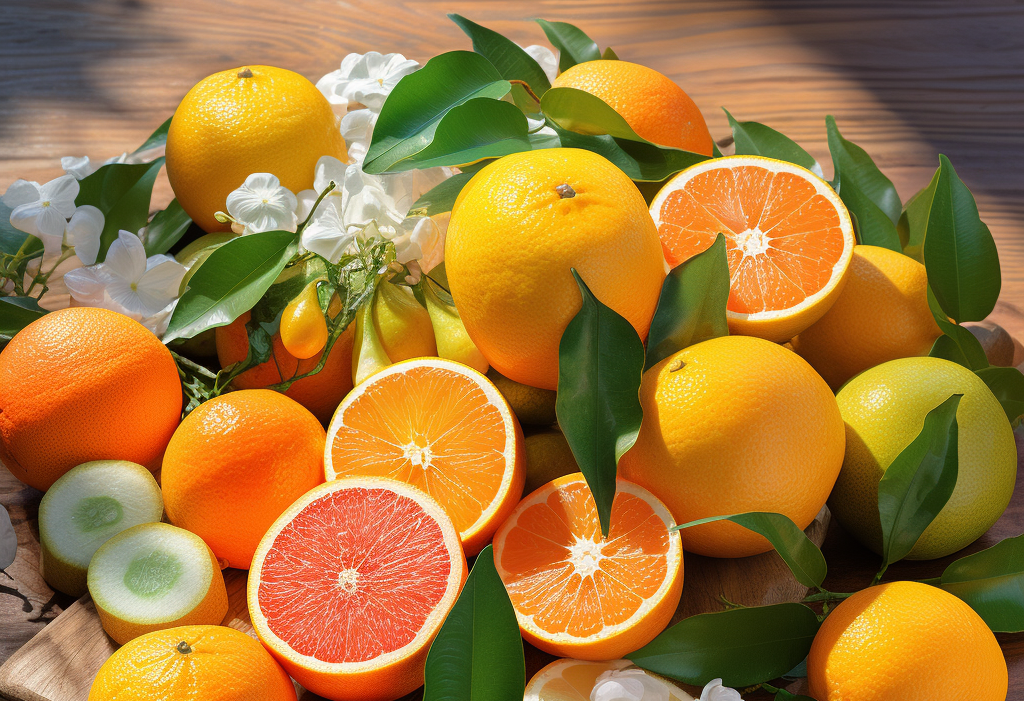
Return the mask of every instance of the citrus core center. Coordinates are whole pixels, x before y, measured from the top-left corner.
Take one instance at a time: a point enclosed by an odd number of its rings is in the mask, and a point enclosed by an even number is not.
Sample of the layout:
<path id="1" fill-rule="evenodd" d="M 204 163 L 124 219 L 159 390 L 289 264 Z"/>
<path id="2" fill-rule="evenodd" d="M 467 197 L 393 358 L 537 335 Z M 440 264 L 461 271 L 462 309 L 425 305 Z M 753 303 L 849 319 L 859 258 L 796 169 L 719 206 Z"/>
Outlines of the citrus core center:
<path id="1" fill-rule="evenodd" d="M 770 246 L 770 239 L 757 227 L 741 232 L 735 235 L 734 240 L 737 246 L 745 256 L 756 256 L 763 255 Z"/>
<path id="2" fill-rule="evenodd" d="M 348 568 L 338 573 L 338 588 L 346 594 L 351 594 L 355 592 L 357 588 L 359 576 L 358 571 L 352 568 Z"/>
<path id="3" fill-rule="evenodd" d="M 577 537 L 577 541 L 569 549 L 570 553 L 569 560 L 573 566 L 576 573 L 583 577 L 592 576 L 600 567 L 600 562 L 604 557 L 601 551 L 601 545 L 589 539 L 582 539 Z"/>

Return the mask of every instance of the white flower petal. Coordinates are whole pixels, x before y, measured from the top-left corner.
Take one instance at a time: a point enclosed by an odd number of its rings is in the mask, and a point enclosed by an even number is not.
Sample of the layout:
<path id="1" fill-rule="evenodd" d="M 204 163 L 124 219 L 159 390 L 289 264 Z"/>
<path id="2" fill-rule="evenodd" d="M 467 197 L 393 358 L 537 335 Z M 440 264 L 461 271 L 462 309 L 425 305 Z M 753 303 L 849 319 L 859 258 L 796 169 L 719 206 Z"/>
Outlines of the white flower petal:
<path id="1" fill-rule="evenodd" d="M 90 266 L 92 267 L 74 269 L 65 274 L 63 278 L 64 283 L 73 298 L 80 303 L 87 306 L 102 306 L 105 300 L 105 292 L 107 284 L 112 280 L 111 276 L 103 271 L 101 266 Z"/>
<path id="2" fill-rule="evenodd" d="M 93 265 L 96 261 L 101 241 L 100 240 L 105 221 L 103 213 L 97 208 L 90 205 L 84 205 L 77 208 L 67 225 L 66 232 L 66 244 L 74 247 L 76 255 L 86 265 Z"/>
<path id="3" fill-rule="evenodd" d="M 531 45 L 524 48 L 525 52 L 535 59 L 548 78 L 550 82 L 554 82 L 558 74 L 558 59 L 557 54 L 548 47 L 540 45 Z"/>
<path id="4" fill-rule="evenodd" d="M 40 189 L 40 197 L 43 202 L 50 202 L 49 206 L 66 220 L 74 214 L 75 208 L 75 198 L 79 195 L 80 186 L 78 181 L 73 175 L 65 174 L 43 185 Z"/>
<path id="5" fill-rule="evenodd" d="M 39 306 L 50 311 L 66 308 L 71 304 L 71 295 L 64 279 L 65 275 L 84 266 L 78 256 L 72 256 L 60 262 L 50 273 L 47 283 L 47 292 L 37 299 Z M 54 260 L 47 261 L 44 255 L 43 264 L 43 270 L 50 270 Z M 29 271 L 26 271 L 26 288 L 30 280 Z M 38 269 L 38 263 L 31 272 L 33 276 Z M 34 293 L 43 289 L 39 287 Z"/>
<path id="6" fill-rule="evenodd" d="M 419 64 L 399 54 L 391 54 L 383 55 L 377 52 L 368 52 L 366 55 L 350 54 L 344 58 L 339 69 L 324 76 L 317 83 L 317 87 L 332 104 L 353 106 L 360 105 L 379 111 L 387 96 L 401 78 L 418 69 Z"/>
<path id="7" fill-rule="evenodd" d="M 151 267 L 143 274 L 136 287 L 136 291 L 141 300 L 148 310 L 148 316 L 157 313 L 178 296 L 181 281 L 187 271 L 184 266 L 171 259 L 159 261 L 157 265 Z"/>
<path id="8" fill-rule="evenodd" d="M 138 282 L 146 270 L 146 257 L 144 246 L 139 238 L 130 232 L 121 230 L 117 238 L 109 248 L 103 265 L 113 276 L 125 280 L 127 284 Z"/>
<path id="9" fill-rule="evenodd" d="M 10 224 L 20 230 L 42 238 L 46 236 L 59 238 L 62 242 L 67 220 L 56 209 L 45 201 L 37 201 L 21 205 L 13 209 L 10 216 Z"/>
<path id="10" fill-rule="evenodd" d="M 11 184 L 2 198 L 3 203 L 7 206 L 13 209 L 21 205 L 39 201 L 41 199 L 40 194 L 41 185 L 34 181 L 27 181 L 23 179 L 19 179 Z"/>
<path id="11" fill-rule="evenodd" d="M 295 231 L 297 227 L 296 213 L 297 197 L 287 189 L 281 186 L 278 177 L 268 173 L 254 173 L 249 176 L 243 185 L 228 195 L 226 202 L 228 212 L 235 220 L 243 225 L 245 234 L 278 229 Z"/>
<path id="12" fill-rule="evenodd" d="M 97 170 L 99 166 L 92 163 L 88 156 L 76 157 L 66 156 L 61 158 L 61 166 L 65 173 L 72 175 L 77 179 L 80 180 L 90 175 Z"/>
<path id="13" fill-rule="evenodd" d="M 141 298 L 137 291 L 132 289 L 131 282 L 120 277 L 112 277 L 105 287 L 106 300 L 110 305 L 105 303 L 104 306 L 139 321 L 149 315 L 150 310 Z"/>
<path id="14" fill-rule="evenodd" d="M 701 695 L 698 701 L 742 701 L 740 694 L 734 689 L 723 686 L 722 679 L 718 678 L 711 681 L 703 688 Z"/>
<path id="15" fill-rule="evenodd" d="M 313 189 L 299 191 L 296 196 L 297 200 L 296 217 L 299 222 L 305 221 L 309 216 L 315 203 L 318 198 L 318 193 Z"/>
<path id="16" fill-rule="evenodd" d="M 317 254 L 332 263 L 337 263 L 345 252 L 353 243 L 355 239 L 354 235 L 347 231 L 337 207 L 325 201 L 318 210 L 314 218 L 304 230 L 301 236 L 301 244 L 305 249 Z"/>
<path id="17" fill-rule="evenodd" d="M 314 184 L 314 190 L 318 193 L 322 193 L 329 185 L 333 181 L 337 187 L 331 194 L 340 194 L 349 166 L 343 163 L 338 159 L 331 156 L 322 156 L 318 161 L 315 167 Z"/>

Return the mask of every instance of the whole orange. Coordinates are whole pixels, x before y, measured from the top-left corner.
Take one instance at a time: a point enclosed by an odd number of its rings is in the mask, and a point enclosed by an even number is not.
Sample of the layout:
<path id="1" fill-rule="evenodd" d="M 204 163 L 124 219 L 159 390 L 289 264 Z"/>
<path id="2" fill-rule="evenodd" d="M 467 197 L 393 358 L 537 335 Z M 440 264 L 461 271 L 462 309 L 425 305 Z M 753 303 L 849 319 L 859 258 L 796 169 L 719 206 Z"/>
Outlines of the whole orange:
<path id="1" fill-rule="evenodd" d="M 829 310 L 817 321 L 792 340 L 792 347 L 815 368 L 834 390 L 838 390 L 846 381 L 864 370 L 894 359 L 926 355 L 941 332 L 929 308 L 927 297 L 927 272 L 922 264 L 904 254 L 881 247 L 858 245 L 854 247 L 845 286 Z"/>
<path id="2" fill-rule="evenodd" d="M 131 461 L 155 470 L 181 416 L 182 392 L 176 364 L 166 347 L 143 325 L 114 311 L 78 306 L 49 313 L 22 329 L 0 353 L 0 459 L 18 479 L 44 492 L 69 469 L 88 461 L 110 459 Z"/>
<path id="3" fill-rule="evenodd" d="M 296 691 L 291 679 L 261 644 L 243 632 L 224 626 L 198 625 L 172 628 L 154 632 L 135 638 L 113 653 L 98 671 L 89 693 L 88 701 L 240 701 L 296 701 Z"/>
<path id="4" fill-rule="evenodd" d="M 202 537 L 218 557 L 236 568 L 247 569 L 261 537 L 295 499 L 324 481 L 323 466 L 325 431 L 313 415 L 292 399 L 271 390 L 239 390 L 209 400 L 190 413 L 175 432 L 164 456 L 162 472 L 162 490 L 166 513 L 170 522 Z"/>
<path id="5" fill-rule="evenodd" d="M 646 337 L 665 276 L 665 263 L 657 230 L 642 196 L 630 179 L 608 160 L 592 152 L 578 149 L 555 148 L 508 155 L 480 169 L 460 195 L 451 217 L 445 244 L 446 270 L 451 292 L 468 334 L 490 364 L 505 377 L 533 387 L 556 390 L 558 378 L 558 352 L 562 333 L 583 304 L 580 290 L 570 271 L 575 268 L 596 298 L 629 320 L 642 339 Z"/>
<path id="6" fill-rule="evenodd" d="M 1008 672 L 1003 654 L 995 637 L 978 614 L 959 598 L 941 589 L 917 582 L 899 581 L 872 587 L 858 592 L 841 603 L 824 621 L 813 642 L 807 661 L 810 695 L 819 701 L 996 701 L 1005 701 L 1008 687 Z"/>
<path id="7" fill-rule="evenodd" d="M 322 424 L 329 422 L 341 400 L 352 388 L 353 322 L 342 334 L 333 345 L 323 369 L 318 373 L 294 382 L 285 393 L 313 413 Z M 272 338 L 272 357 L 267 361 L 238 375 L 231 384 L 240 389 L 261 389 L 309 371 L 319 363 L 322 352 L 308 359 L 299 360 L 286 351 L 278 332 Z M 214 330 L 218 359 L 222 367 L 244 360 L 248 354 L 249 344 L 245 324 L 249 321 L 250 313 L 245 311 L 234 323 Z"/>
<path id="8" fill-rule="evenodd" d="M 693 100 L 670 78 L 646 66 L 619 60 L 596 60 L 578 64 L 561 73 L 553 83 L 552 87 L 576 88 L 597 96 L 618 112 L 639 136 L 656 144 L 678 148 L 709 156 L 713 153 L 713 141 L 703 116 Z"/>
<path id="9" fill-rule="evenodd" d="M 845 445 L 844 425 L 837 402 L 826 384 L 803 359 L 784 347 L 759 338 L 727 335 L 687 347 L 649 369 L 643 376 L 640 393 L 644 419 L 635 445 L 619 462 L 619 476 L 643 486 L 664 502 L 680 524 L 708 517 L 758 511 L 782 513 L 805 529 L 824 505 L 842 467 Z M 768 540 L 731 522 L 721 521 L 685 529 L 682 533 L 684 550 L 714 557 L 742 557 L 770 550 Z"/>
<path id="10" fill-rule="evenodd" d="M 328 101 L 308 79 L 289 70 L 270 66 L 252 65 L 218 72 L 200 81 L 186 95 L 174 113 L 167 135 L 166 152 L 167 175 L 176 197 L 189 216 L 206 231 L 227 231 L 230 225 L 215 221 L 214 212 L 226 210 L 226 197 L 252 173 L 267 172 L 279 177 L 281 185 L 295 193 L 313 186 L 315 164 L 321 156 L 328 155 L 346 161 L 347 153 L 337 117 Z"/>

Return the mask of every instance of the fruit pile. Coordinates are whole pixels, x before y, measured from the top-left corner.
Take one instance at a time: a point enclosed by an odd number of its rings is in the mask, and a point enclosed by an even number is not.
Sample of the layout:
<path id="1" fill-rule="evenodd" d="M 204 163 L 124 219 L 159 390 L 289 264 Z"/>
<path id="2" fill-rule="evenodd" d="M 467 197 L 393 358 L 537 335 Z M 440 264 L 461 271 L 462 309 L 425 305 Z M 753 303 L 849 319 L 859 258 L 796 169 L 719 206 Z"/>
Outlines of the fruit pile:
<path id="1" fill-rule="evenodd" d="M 716 144 L 694 102 L 669 78 L 603 50 L 572 24 L 538 21 L 554 48 L 521 46 L 455 14 L 474 46 L 417 64 L 399 55 L 351 55 L 316 85 L 280 67 L 245 66 L 206 77 L 140 150 L 96 169 L 85 159 L 64 159 L 68 174 L 43 185 L 19 180 L 4 194 L 0 270 L 0 462 L 38 491 L 42 575 L 56 591 L 91 596 L 104 630 L 121 648 L 99 669 L 89 699 L 295 700 L 297 684 L 330 700 L 391 701 L 422 688 L 428 701 L 687 701 L 694 686 L 704 701 L 764 690 L 778 699 L 808 699 L 776 685 L 806 676 L 805 692 L 818 701 L 999 701 L 1007 696 L 1008 670 L 993 632 L 1024 632 L 1024 535 L 960 558 L 928 582 L 881 581 L 895 561 L 951 556 L 984 535 L 1009 505 L 1018 467 L 1013 427 L 1024 412 L 1024 374 L 992 364 L 965 322 L 984 320 L 999 294 L 999 258 L 972 196 L 944 156 L 932 182 L 905 204 L 868 155 L 827 120 L 833 181 L 806 150 L 768 126 L 732 119 L 732 141 Z M 738 559 L 774 549 L 809 593 L 802 602 L 722 609 L 678 620 L 686 553 Z M 827 591 L 825 557 L 803 532 L 827 505 L 837 522 L 882 559 L 877 577 L 856 593 Z M 223 568 L 249 570 L 245 604 L 258 642 L 231 628 Z M 164 164 L 177 199 L 150 218 L 149 189 Z M 525 683 L 524 642 L 559 658 Z"/>

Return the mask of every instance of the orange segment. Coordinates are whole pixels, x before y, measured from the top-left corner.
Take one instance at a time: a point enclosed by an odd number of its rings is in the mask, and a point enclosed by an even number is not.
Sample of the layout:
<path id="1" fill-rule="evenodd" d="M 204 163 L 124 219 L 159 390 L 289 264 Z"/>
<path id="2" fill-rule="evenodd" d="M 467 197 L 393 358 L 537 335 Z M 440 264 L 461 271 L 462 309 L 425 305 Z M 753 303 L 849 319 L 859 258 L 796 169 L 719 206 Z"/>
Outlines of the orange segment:
<path id="1" fill-rule="evenodd" d="M 461 537 L 467 554 L 479 553 L 518 501 L 525 479 L 521 431 L 504 398 L 486 377 L 465 365 L 438 358 L 419 358 L 392 365 L 356 387 L 343 401 L 329 427 L 325 456 L 325 473 L 328 480 L 349 476 L 382 476 L 406 482 L 428 492 L 446 509 Z"/>
<path id="2" fill-rule="evenodd" d="M 725 236 L 730 273 L 730 294 L 727 312 L 732 332 L 758 336 L 774 341 L 787 341 L 821 317 L 833 303 L 845 280 L 855 242 L 852 223 L 844 204 L 830 186 L 812 173 L 796 165 L 757 156 L 735 156 L 704 161 L 680 173 L 661 190 L 651 206 L 667 262 L 673 267 L 710 247 L 719 232 Z"/>
<path id="3" fill-rule="evenodd" d="M 507 589 L 525 639 L 551 654 L 587 659 L 614 659 L 647 644 L 667 625 L 678 604 L 682 586 L 682 549 L 679 534 L 668 530 L 676 524 L 665 506 L 646 490 L 625 480 L 618 480 L 608 539 L 602 539 L 595 504 L 581 472 L 554 480 L 524 499 L 494 536 L 496 567 Z"/>
<path id="4" fill-rule="evenodd" d="M 304 495 L 276 522 L 261 542 L 251 566 L 247 595 L 250 614 L 258 636 L 292 676 L 306 688 L 329 698 L 364 699 L 394 699 L 422 686 L 425 658 L 430 644 L 455 601 L 468 572 L 456 530 L 440 505 L 421 490 L 391 479 L 349 478 L 323 484 Z"/>

